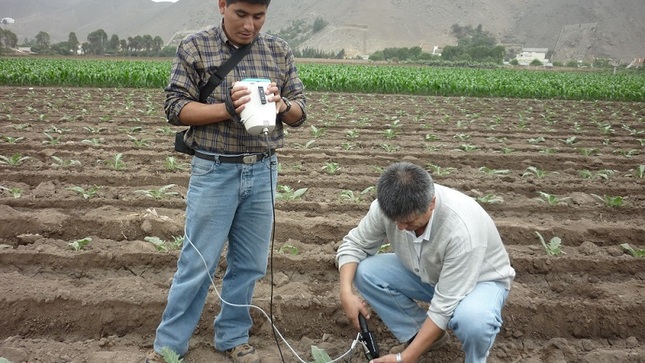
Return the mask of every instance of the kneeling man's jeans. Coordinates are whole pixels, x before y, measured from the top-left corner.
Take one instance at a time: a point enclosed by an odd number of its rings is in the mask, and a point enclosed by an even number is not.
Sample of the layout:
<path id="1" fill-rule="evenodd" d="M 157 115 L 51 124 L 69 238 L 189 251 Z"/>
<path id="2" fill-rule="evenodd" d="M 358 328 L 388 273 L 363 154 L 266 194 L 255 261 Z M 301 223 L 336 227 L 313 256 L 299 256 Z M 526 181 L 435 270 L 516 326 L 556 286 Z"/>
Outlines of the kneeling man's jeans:
<path id="1" fill-rule="evenodd" d="M 393 253 L 374 255 L 362 261 L 358 266 L 354 282 L 357 289 L 400 342 L 405 342 L 415 336 L 427 317 L 426 310 L 417 304 L 417 301 L 430 302 L 434 294 L 434 286 L 421 281 L 420 278 L 405 268 Z M 450 320 L 448 326 L 462 343 L 462 348 L 466 356 L 466 363 L 478 363 L 485 362 L 491 348 L 502 324 L 501 311 L 509 292 L 500 282 L 479 282 L 474 290 L 459 303 Z"/>

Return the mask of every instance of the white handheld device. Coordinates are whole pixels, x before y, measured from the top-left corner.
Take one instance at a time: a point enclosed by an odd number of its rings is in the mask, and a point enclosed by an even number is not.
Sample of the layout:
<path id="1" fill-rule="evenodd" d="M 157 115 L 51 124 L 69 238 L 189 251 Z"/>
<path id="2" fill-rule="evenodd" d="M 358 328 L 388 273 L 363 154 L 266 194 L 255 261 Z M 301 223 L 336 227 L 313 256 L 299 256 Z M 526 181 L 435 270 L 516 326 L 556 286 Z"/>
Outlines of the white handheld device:
<path id="1" fill-rule="evenodd" d="M 268 102 L 266 91 L 271 81 L 267 79 L 251 78 L 245 78 L 236 84 L 247 86 L 251 92 L 251 100 L 245 104 L 245 108 L 241 113 L 241 119 L 248 133 L 254 135 L 258 135 L 264 132 L 271 132 L 275 128 L 276 118 L 276 107 L 274 101 Z"/>

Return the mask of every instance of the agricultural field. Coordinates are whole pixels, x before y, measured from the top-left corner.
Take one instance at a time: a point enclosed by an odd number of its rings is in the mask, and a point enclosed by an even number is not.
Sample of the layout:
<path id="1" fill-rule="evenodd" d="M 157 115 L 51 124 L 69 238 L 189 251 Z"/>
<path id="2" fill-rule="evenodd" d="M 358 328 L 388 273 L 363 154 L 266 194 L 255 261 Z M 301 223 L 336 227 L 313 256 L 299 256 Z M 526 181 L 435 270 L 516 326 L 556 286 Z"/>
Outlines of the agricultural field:
<path id="1" fill-rule="evenodd" d="M 356 333 L 348 324 L 339 303 L 334 253 L 344 235 L 360 221 L 374 197 L 374 186 L 382 168 L 403 159 L 424 166 L 438 183 L 460 190 L 477 199 L 494 218 L 518 274 L 503 314 L 504 324 L 488 361 L 495 363 L 540 362 L 632 363 L 645 362 L 645 101 L 628 100 L 486 97 L 335 92 L 313 90 L 309 92 L 309 120 L 303 127 L 289 130 L 285 148 L 280 149 L 275 231 L 269 273 L 257 286 L 252 312 L 255 322 L 251 340 L 268 362 L 313 362 L 312 346 L 343 362 L 366 362 L 358 346 L 350 352 Z M 181 245 L 190 157 L 173 151 L 174 132 L 181 130 L 165 123 L 162 88 L 42 86 L 16 85 L 0 86 L 0 327 L 0 356 L 14 362 L 141 362 L 151 348 Z M 221 304 L 212 290 L 184 363 L 227 361 L 212 348 L 212 321 Z M 424 357 L 420 362 L 463 362 L 460 344 L 454 336 L 448 345 Z M 397 343 L 376 317 L 369 322 L 383 352 Z M 274 335 L 266 316 L 272 316 L 280 336 Z"/>

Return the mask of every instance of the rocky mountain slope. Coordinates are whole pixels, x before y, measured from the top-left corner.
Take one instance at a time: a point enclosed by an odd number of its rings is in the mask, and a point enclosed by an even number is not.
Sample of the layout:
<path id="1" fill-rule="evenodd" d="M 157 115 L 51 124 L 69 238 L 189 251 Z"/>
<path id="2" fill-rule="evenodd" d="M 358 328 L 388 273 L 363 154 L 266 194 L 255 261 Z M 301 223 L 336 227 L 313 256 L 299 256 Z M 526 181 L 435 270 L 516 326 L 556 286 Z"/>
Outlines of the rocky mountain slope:
<path id="1" fill-rule="evenodd" d="M 301 46 L 328 51 L 344 50 L 349 56 L 367 55 L 387 47 L 421 46 L 425 51 L 457 43 L 450 31 L 452 24 L 476 26 L 480 24 L 502 43 L 534 48 L 548 48 L 554 52 L 554 60 L 591 59 L 598 57 L 610 58 L 626 62 L 645 55 L 645 2 L 640 0 L 455 0 L 448 2 L 434 0 L 276 0 L 272 3 L 264 31 L 276 32 L 300 18 L 310 22 L 321 16 L 329 25 Z M 121 38 L 143 34 L 158 35 L 168 42 L 177 32 L 196 30 L 220 21 L 216 0 L 181 0 L 176 3 L 157 3 L 147 0 L 3 0 L 0 9 L 0 17 L 13 17 L 17 23 L 1 25 L 17 34 L 19 39 L 32 38 L 41 30 L 49 33 L 53 42 L 66 40 L 69 33 L 74 31 L 80 40 L 86 39 L 88 33 L 101 28 L 109 35 L 116 34 Z"/>

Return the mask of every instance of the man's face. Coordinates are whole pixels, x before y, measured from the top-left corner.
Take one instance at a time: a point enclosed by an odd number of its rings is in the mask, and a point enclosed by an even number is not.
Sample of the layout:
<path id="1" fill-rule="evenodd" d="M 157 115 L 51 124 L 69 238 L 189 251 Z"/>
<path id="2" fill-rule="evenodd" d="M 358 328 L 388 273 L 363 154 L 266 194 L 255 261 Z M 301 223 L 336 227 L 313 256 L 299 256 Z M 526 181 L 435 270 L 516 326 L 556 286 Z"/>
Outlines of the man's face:
<path id="1" fill-rule="evenodd" d="M 230 41 L 236 45 L 240 46 L 248 44 L 258 35 L 265 21 L 266 17 L 267 6 L 260 4 L 252 4 L 244 2 L 237 2 L 227 6 L 225 0 L 219 0 L 219 8 L 224 20 L 224 30 Z"/>
<path id="2" fill-rule="evenodd" d="M 415 231 L 422 228 L 425 229 L 432 215 L 435 205 L 435 199 L 433 199 L 428 208 L 426 212 L 422 214 L 414 214 L 408 217 L 398 221 L 396 221 L 397 227 L 400 230 L 406 230 L 414 232 Z"/>

